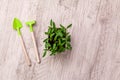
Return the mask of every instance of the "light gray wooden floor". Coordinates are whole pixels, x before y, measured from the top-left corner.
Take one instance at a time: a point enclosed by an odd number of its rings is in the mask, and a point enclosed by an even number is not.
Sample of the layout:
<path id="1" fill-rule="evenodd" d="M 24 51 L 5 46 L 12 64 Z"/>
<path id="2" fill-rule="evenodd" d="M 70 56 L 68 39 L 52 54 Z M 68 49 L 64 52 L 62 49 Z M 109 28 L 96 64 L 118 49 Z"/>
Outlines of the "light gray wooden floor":
<path id="1" fill-rule="evenodd" d="M 120 0 L 0 0 L 0 80 L 120 80 Z M 34 18 L 37 22 L 37 24 L 34 28 L 40 55 L 42 55 L 44 46 L 43 41 L 45 37 L 44 32 L 47 31 L 50 19 L 53 19 L 56 23 L 58 25 L 60 24 L 67 25 L 71 23 L 73 24 L 73 27 L 69 30 L 72 36 L 72 47 L 73 47 L 72 51 L 68 51 L 64 53 L 58 55 L 54 57 L 47 56 L 43 58 L 41 64 L 36 64 L 36 59 L 34 53 L 34 49 L 32 40 L 31 35 L 29 31 L 29 28 L 25 26 L 25 21 L 29 20 L 33 20 Z M 12 28 L 12 22 L 14 17 L 18 17 L 23 23 L 22 33 L 24 38 L 25 44 L 27 48 L 27 52 L 28 52 L 32 61 L 32 66 L 30 67 L 27 66 L 24 57 L 19 38 L 16 33 Z"/>

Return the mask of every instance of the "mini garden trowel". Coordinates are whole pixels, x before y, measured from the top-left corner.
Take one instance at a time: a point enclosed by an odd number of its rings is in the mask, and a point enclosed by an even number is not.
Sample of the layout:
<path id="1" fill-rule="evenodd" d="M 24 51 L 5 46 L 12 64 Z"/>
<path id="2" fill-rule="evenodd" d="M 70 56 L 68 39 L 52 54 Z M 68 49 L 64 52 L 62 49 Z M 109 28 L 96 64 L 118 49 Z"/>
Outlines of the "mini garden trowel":
<path id="1" fill-rule="evenodd" d="M 26 49 L 22 36 L 20 29 L 22 28 L 22 24 L 20 20 L 16 18 L 14 18 L 13 25 L 13 29 L 17 31 L 20 38 L 23 49 L 25 58 L 26 58 L 26 61 L 29 66 L 31 66 L 31 62 Z"/>
<path id="2" fill-rule="evenodd" d="M 38 48 L 37 47 L 35 38 L 33 30 L 33 25 L 37 22 L 33 20 L 34 21 L 30 21 L 26 22 L 26 25 L 30 27 L 30 30 L 32 37 L 35 49 L 35 53 L 37 60 L 38 63 L 40 63 L 40 58 L 38 52 Z"/>

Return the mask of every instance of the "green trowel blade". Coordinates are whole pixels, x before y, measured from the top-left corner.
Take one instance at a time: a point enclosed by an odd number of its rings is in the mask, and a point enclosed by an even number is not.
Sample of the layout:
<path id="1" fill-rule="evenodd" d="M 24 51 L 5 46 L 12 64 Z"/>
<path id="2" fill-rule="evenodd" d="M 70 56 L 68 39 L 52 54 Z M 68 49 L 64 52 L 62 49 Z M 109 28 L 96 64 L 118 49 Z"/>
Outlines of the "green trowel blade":
<path id="1" fill-rule="evenodd" d="M 13 24 L 13 28 L 14 30 L 21 29 L 22 28 L 22 24 L 20 20 L 16 18 L 14 18 Z"/>
<path id="2" fill-rule="evenodd" d="M 19 36 L 20 35 L 21 35 L 20 29 L 22 28 L 22 24 L 20 20 L 16 18 L 14 18 L 13 23 L 13 29 L 16 30 L 17 30 Z"/>

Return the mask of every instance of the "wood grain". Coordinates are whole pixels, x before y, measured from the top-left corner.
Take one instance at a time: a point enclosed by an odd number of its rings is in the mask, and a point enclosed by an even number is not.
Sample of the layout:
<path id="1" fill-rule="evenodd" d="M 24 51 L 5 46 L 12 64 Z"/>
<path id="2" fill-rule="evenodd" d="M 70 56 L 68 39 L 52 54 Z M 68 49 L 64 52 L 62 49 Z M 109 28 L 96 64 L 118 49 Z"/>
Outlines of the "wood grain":
<path id="1" fill-rule="evenodd" d="M 0 56 L 0 80 L 120 80 L 120 21 L 120 0 L 0 0 Z M 42 56 L 43 51 L 44 47 L 43 41 L 45 37 L 44 32 L 47 31 L 50 19 L 53 19 L 58 27 L 60 23 L 61 24 L 68 26 L 67 25 L 71 23 L 73 24 L 73 27 L 69 30 L 71 34 L 72 38 L 72 45 L 73 49 L 71 51 L 67 51 L 64 53 L 57 55 L 53 57 L 50 57 L 49 54 L 44 58 L 41 57 L 41 64 L 36 64 L 36 59 L 34 53 L 34 47 L 30 32 L 29 33 L 29 29 L 25 24 L 25 22 L 29 20 L 36 20 L 37 24 L 34 28 L 37 44 L 40 56 Z M 12 22 L 14 17 L 18 17 L 23 23 L 23 27 L 24 26 L 21 30 L 22 30 L 23 38 L 25 42 L 25 45 L 30 56 L 32 62 L 32 66 L 30 68 L 26 65 L 22 49 L 19 38 L 17 35 L 16 31 L 13 31 L 12 26 Z"/>

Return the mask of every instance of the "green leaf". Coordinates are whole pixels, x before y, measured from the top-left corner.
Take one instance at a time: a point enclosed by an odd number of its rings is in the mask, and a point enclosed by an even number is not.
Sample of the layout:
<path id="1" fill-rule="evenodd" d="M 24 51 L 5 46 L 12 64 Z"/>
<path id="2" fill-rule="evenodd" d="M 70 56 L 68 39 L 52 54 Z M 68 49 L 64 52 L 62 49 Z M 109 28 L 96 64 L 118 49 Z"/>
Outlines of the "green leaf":
<path id="1" fill-rule="evenodd" d="M 50 56 L 54 55 L 53 51 L 50 55 Z"/>
<path id="2" fill-rule="evenodd" d="M 66 41 L 66 38 L 62 38 L 62 41 Z"/>
<path id="3" fill-rule="evenodd" d="M 53 49 L 57 48 L 56 47 L 56 43 L 53 44 Z"/>
<path id="4" fill-rule="evenodd" d="M 66 40 L 70 42 L 71 40 L 71 36 L 69 34 L 66 39 L 68 39 Z"/>
<path id="5" fill-rule="evenodd" d="M 44 50 L 43 57 L 45 57 L 47 52 L 47 50 Z"/>
<path id="6" fill-rule="evenodd" d="M 73 47 L 69 46 L 68 45 L 67 50 L 71 50 L 72 48 Z"/>
<path id="7" fill-rule="evenodd" d="M 52 45 L 49 43 L 47 43 L 47 46 L 50 47 Z"/>
<path id="8" fill-rule="evenodd" d="M 60 23 L 61 30 L 65 33 L 66 33 L 66 28 L 61 24 Z"/>
<path id="9" fill-rule="evenodd" d="M 47 50 L 51 45 L 51 44 L 46 42 L 45 47 Z"/>
<path id="10" fill-rule="evenodd" d="M 66 27 L 68 28 L 72 27 L 72 24 L 71 24 Z"/>
<path id="11" fill-rule="evenodd" d="M 53 22 L 51 18 L 50 23 L 50 25 L 53 26 Z"/>
<path id="12" fill-rule="evenodd" d="M 65 28 L 61 23 L 60 26 L 61 28 L 65 29 Z"/>
<path id="13" fill-rule="evenodd" d="M 48 42 L 48 38 L 47 38 L 42 42 Z"/>
<path id="14" fill-rule="evenodd" d="M 63 35 L 64 34 L 60 31 L 62 30 L 58 30 L 56 33 L 56 35 L 62 37 Z"/>
<path id="15" fill-rule="evenodd" d="M 55 42 L 57 39 L 58 35 L 55 35 L 54 40 Z"/>
<path id="16" fill-rule="evenodd" d="M 51 56 L 56 54 L 54 53 L 56 53 L 53 49 L 50 55 Z"/>
<path id="17" fill-rule="evenodd" d="M 62 47 L 61 48 L 60 47 L 58 51 L 61 52 L 65 51 L 65 49 L 66 48 Z"/>
<path id="18" fill-rule="evenodd" d="M 68 31 L 66 34 L 66 36 L 70 34 Z"/>
<path id="19" fill-rule="evenodd" d="M 49 26 L 47 27 L 51 29 L 53 27 Z"/>
<path id="20" fill-rule="evenodd" d="M 49 35 L 49 32 L 45 32 L 46 35 Z"/>
<path id="21" fill-rule="evenodd" d="M 46 42 L 45 46 L 46 50 L 48 48 L 47 44 Z"/>
<path id="22" fill-rule="evenodd" d="M 66 47 L 66 49 L 71 50 L 72 48 L 70 42 L 67 42 Z"/>
<path id="23" fill-rule="evenodd" d="M 59 40 L 59 45 L 61 45 L 61 40 L 59 38 L 58 42 Z"/>
<path id="24" fill-rule="evenodd" d="M 65 45 L 66 42 L 62 42 L 64 43 L 61 43 L 61 46 Z"/>
<path id="25" fill-rule="evenodd" d="M 51 33 L 52 29 L 53 28 L 49 28 L 48 31 L 49 35 Z"/>
<path id="26" fill-rule="evenodd" d="M 53 24 L 53 28 L 56 29 L 56 26 L 54 21 Z"/>
<path id="27" fill-rule="evenodd" d="M 54 33 L 55 31 L 55 29 L 51 29 L 51 33 Z"/>
<path id="28" fill-rule="evenodd" d="M 52 38 L 55 34 L 56 33 L 52 33 L 51 35 L 50 33 L 50 38 Z"/>

